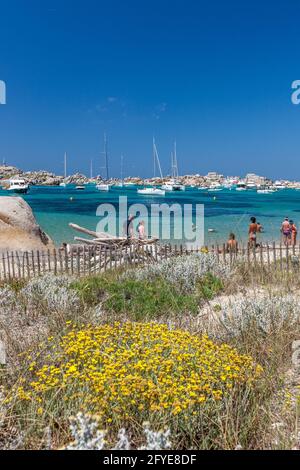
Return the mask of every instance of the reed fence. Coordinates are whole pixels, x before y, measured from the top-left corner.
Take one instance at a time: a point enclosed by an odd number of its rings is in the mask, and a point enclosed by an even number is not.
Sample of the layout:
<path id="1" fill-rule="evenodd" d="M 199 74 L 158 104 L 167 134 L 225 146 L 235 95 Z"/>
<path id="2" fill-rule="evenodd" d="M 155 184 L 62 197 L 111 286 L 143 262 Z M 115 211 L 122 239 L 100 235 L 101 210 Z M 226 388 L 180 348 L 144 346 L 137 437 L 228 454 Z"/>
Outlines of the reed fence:
<path id="1" fill-rule="evenodd" d="M 285 271 L 289 272 L 300 268 L 300 244 L 294 246 L 272 243 L 264 244 L 253 249 L 247 245 L 240 245 L 237 251 L 227 249 L 226 244 L 201 247 L 188 247 L 184 245 L 163 245 L 158 243 L 141 247 L 135 244 L 124 247 L 84 246 L 70 248 L 66 247 L 58 249 L 42 251 L 8 252 L 0 252 L 0 280 L 25 279 L 48 273 L 59 274 L 66 274 L 78 276 L 85 276 L 104 272 L 109 269 L 115 269 L 121 266 L 127 266 L 139 264 L 148 264 L 153 263 L 176 256 L 204 252 L 214 253 L 217 261 L 224 264 L 229 265 L 244 263 L 246 267 L 261 266 L 266 270 Z"/>

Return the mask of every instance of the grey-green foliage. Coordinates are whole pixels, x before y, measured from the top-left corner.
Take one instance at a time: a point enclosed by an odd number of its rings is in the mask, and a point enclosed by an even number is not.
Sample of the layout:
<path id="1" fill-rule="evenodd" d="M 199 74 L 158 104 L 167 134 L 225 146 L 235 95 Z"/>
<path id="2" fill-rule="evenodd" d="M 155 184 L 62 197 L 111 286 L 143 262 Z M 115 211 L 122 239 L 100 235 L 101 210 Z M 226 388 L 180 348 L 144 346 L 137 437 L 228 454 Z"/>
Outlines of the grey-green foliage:
<path id="1" fill-rule="evenodd" d="M 231 271 L 229 266 L 225 265 L 212 253 L 200 253 L 186 256 L 180 256 L 172 258 L 140 268 L 126 272 L 123 276 L 128 278 L 129 277 L 138 280 L 152 279 L 156 277 L 161 277 L 171 284 L 177 286 L 182 292 L 191 293 L 195 288 L 197 281 L 209 273 L 221 279 L 225 279 L 229 277 Z"/>
<path id="2" fill-rule="evenodd" d="M 28 283 L 20 292 L 20 298 L 25 306 L 29 309 L 41 312 L 45 311 L 64 312 L 74 312 L 79 308 L 80 304 L 79 298 L 76 292 L 70 286 L 72 280 L 66 276 L 56 276 L 52 274 L 48 274 L 43 276 L 32 279 Z"/>
<path id="3" fill-rule="evenodd" d="M 65 450 L 104 450 L 106 447 L 105 437 L 106 431 L 98 429 L 98 422 L 93 416 L 79 412 L 76 416 L 71 419 L 70 430 L 74 439 L 74 441 L 67 446 Z M 162 450 L 171 448 L 171 443 L 169 439 L 170 433 L 168 429 L 155 432 L 150 429 L 148 423 L 144 423 L 144 433 L 146 440 L 145 444 L 137 450 Z M 131 447 L 130 440 L 124 428 L 121 428 L 118 434 L 118 439 L 112 450 L 129 450 Z"/>
<path id="4" fill-rule="evenodd" d="M 223 307 L 219 315 L 220 320 L 225 327 L 227 331 L 234 335 L 237 335 L 245 331 L 255 324 L 262 332 L 267 333 L 278 331 L 287 323 L 292 324 L 299 321 L 300 315 L 300 304 L 293 296 L 289 295 L 279 296 L 281 295 L 273 295 L 270 297 L 266 294 L 251 294 L 250 296 L 235 300 L 230 304 Z"/>

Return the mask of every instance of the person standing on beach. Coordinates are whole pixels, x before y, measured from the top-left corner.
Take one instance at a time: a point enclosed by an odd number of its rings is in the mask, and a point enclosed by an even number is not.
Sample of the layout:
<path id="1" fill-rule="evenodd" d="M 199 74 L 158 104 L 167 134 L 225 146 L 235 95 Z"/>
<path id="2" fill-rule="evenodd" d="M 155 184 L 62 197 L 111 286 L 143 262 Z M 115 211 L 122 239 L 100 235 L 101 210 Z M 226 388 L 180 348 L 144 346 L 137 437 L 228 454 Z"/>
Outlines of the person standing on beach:
<path id="1" fill-rule="evenodd" d="M 263 232 L 263 228 L 262 224 L 258 221 L 257 222 L 257 227 L 256 242 L 256 247 L 259 247 L 260 245 L 258 234 L 262 233 Z"/>
<path id="2" fill-rule="evenodd" d="M 281 225 L 281 231 L 283 239 L 283 242 L 286 246 L 290 244 L 291 236 L 291 229 L 289 219 L 290 218 L 286 217 L 285 218 Z"/>
<path id="3" fill-rule="evenodd" d="M 140 221 L 137 227 L 138 237 L 140 240 L 144 240 L 145 238 L 145 228 L 144 221 Z"/>
<path id="4" fill-rule="evenodd" d="M 228 252 L 232 252 L 237 253 L 238 246 L 237 241 L 235 238 L 235 234 L 234 233 L 230 233 L 229 236 L 229 238 L 227 242 L 227 250 Z"/>
<path id="5" fill-rule="evenodd" d="M 133 238 L 134 234 L 133 221 L 135 217 L 131 214 L 128 217 L 127 221 L 124 224 L 124 233 L 127 238 Z"/>
<path id="6" fill-rule="evenodd" d="M 297 232 L 297 228 L 293 220 L 290 220 L 289 222 L 290 226 L 291 236 L 291 245 L 294 246 L 296 245 Z"/>
<path id="7" fill-rule="evenodd" d="M 255 217 L 251 217 L 250 219 L 250 223 L 248 231 L 249 239 L 249 247 L 251 248 L 255 247 L 256 249 L 256 242 L 257 232 L 259 231 L 259 227 L 256 221 L 256 219 Z"/>

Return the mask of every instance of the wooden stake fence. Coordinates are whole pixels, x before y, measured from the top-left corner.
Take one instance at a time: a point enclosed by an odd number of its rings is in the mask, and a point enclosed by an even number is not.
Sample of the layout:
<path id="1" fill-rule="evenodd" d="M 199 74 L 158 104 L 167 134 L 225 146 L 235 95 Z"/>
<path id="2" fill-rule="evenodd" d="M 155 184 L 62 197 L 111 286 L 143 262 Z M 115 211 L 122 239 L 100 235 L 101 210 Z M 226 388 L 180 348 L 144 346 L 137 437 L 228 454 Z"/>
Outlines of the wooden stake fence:
<path id="1" fill-rule="evenodd" d="M 290 272 L 300 268 L 300 245 L 286 246 L 272 242 L 260 246 L 256 248 L 252 248 L 247 245 L 240 245 L 238 251 L 227 250 L 226 245 L 214 245 L 210 247 L 195 247 L 189 248 L 183 245 L 163 245 L 158 243 L 150 245 L 141 246 L 134 244 L 125 247 L 113 246 L 106 247 L 99 245 L 76 245 L 51 251 L 11 252 L 0 253 L 0 280 L 25 279 L 49 273 L 57 274 L 68 274 L 76 276 L 83 276 L 100 273 L 110 269 L 115 269 L 121 266 L 143 265 L 153 263 L 176 256 L 193 254 L 202 252 L 207 253 L 214 253 L 217 262 L 231 266 L 238 263 L 243 263 L 247 266 L 282 272 Z"/>

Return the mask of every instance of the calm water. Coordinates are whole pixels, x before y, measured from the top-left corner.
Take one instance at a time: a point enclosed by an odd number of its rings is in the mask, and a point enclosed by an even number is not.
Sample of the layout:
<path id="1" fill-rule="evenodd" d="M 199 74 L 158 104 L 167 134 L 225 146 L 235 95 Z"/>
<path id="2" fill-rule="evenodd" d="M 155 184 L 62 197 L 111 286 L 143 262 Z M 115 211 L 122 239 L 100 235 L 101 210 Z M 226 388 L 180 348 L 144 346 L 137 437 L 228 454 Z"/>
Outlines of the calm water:
<path id="1" fill-rule="evenodd" d="M 232 230 L 239 240 L 246 239 L 249 217 L 254 215 L 264 228 L 261 238 L 267 240 L 278 240 L 280 236 L 279 227 L 285 215 L 291 218 L 300 226 L 300 191 L 292 190 L 283 190 L 270 194 L 258 194 L 254 191 L 245 191 L 225 190 L 217 192 L 209 192 L 192 188 L 182 192 L 166 193 L 166 197 L 156 197 L 138 195 L 135 187 L 113 188 L 108 193 L 98 191 L 92 184 L 82 191 L 78 191 L 73 187 L 64 188 L 58 187 L 31 187 L 29 193 L 23 196 L 33 210 L 38 222 L 58 245 L 63 241 L 72 241 L 74 235 L 80 235 L 67 226 L 70 221 L 94 230 L 100 218 L 96 216 L 96 210 L 99 204 L 106 202 L 114 204 L 117 208 L 119 195 L 126 195 L 128 199 L 128 204 L 143 203 L 149 207 L 151 203 L 166 203 L 171 204 L 175 202 L 182 204 L 193 203 L 203 203 L 205 208 L 205 242 L 209 244 L 225 241 Z M 6 195 L 9 193 L 0 190 L 0 195 Z M 216 230 L 212 233 L 208 232 L 209 227 Z"/>

